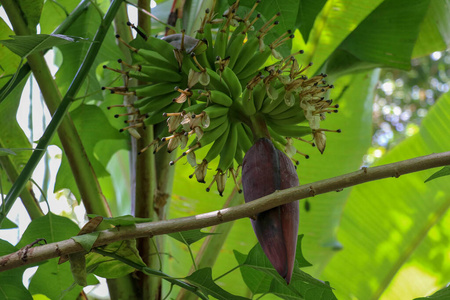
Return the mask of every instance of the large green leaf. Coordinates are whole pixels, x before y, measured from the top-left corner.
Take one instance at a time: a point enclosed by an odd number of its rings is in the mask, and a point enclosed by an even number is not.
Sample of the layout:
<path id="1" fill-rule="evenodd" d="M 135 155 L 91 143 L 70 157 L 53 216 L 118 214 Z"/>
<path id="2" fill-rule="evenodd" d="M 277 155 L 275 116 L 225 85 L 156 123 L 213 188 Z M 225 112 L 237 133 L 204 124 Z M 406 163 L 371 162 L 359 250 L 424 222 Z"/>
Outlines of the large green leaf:
<path id="1" fill-rule="evenodd" d="M 69 45 L 62 45 L 59 47 L 63 56 L 63 62 L 56 74 L 56 81 L 62 93 L 65 93 L 84 59 L 90 43 L 78 43 Z M 116 61 L 121 57 L 121 53 L 115 42 L 114 31 L 111 27 L 107 34 L 99 52 L 83 85 L 80 90 L 79 95 L 83 95 L 93 93 L 100 92 L 101 88 L 96 75 L 96 67 L 101 64 L 102 65 L 110 61 Z M 100 25 L 101 17 L 100 13 L 92 4 L 81 17 L 79 17 L 64 34 L 82 37 L 91 40 Z M 101 99 L 101 94 L 99 94 L 97 99 Z"/>
<path id="2" fill-rule="evenodd" d="M 71 116 L 77 129 L 88 157 L 98 177 L 102 177 L 109 178 L 109 174 L 106 170 L 106 165 L 113 154 L 120 149 L 126 148 L 126 136 L 119 133 L 116 129 L 112 127 L 101 109 L 94 105 L 81 105 L 71 112 Z M 64 188 L 68 188 L 73 192 L 77 199 L 81 199 L 74 179 L 71 173 L 69 164 L 66 156 L 63 156 L 60 168 L 56 180 L 55 187 L 55 191 Z M 99 152 L 97 145 L 101 146 L 104 142 L 108 142 L 109 147 L 101 147 Z M 114 141 L 114 144 L 109 142 Z"/>
<path id="3" fill-rule="evenodd" d="M 295 50 L 303 49 L 306 53 L 300 58 L 304 63 L 315 62 L 311 69 L 312 73 L 316 73 L 326 60 L 331 54 L 345 39 L 383 0 L 329 0 L 318 15 L 315 21 L 306 45 L 300 37 L 296 36 L 294 43 Z"/>
<path id="4" fill-rule="evenodd" d="M 418 39 L 414 48 L 412 56 L 415 58 L 429 54 L 433 52 L 447 49 L 450 45 L 450 0 L 435 0 L 431 1 L 425 17 L 420 27 Z"/>
<path id="5" fill-rule="evenodd" d="M 45 1 L 42 11 L 41 18 L 46 21 L 40 22 L 40 27 L 41 33 L 48 34 L 53 32 L 53 30 L 57 28 L 59 24 L 64 21 L 69 13 L 76 7 L 78 3 L 72 0 L 60 0 L 56 1 Z"/>
<path id="6" fill-rule="evenodd" d="M 335 129 L 341 128 L 342 134 L 327 133 L 327 145 L 323 156 L 315 149 L 306 144 L 298 146 L 302 151 L 310 154 L 310 159 L 302 160 L 297 170 L 301 184 L 312 182 L 340 175 L 357 170 L 361 165 L 363 156 L 371 144 L 372 128 L 372 106 L 375 87 L 377 83 L 379 71 L 375 71 L 340 78 L 335 84 L 336 89 L 331 95 L 340 106 L 338 115 L 331 115 L 320 126 L 324 128 Z M 341 247 L 336 237 L 336 231 L 345 202 L 350 192 L 350 188 L 338 193 L 331 193 L 317 196 L 309 199 L 311 207 L 309 213 L 301 208 L 299 233 L 304 234 L 303 248 L 306 259 L 312 263 L 313 267 L 309 270 L 313 275 L 317 275 L 327 262 Z"/>
<path id="7" fill-rule="evenodd" d="M 447 227 L 450 217 L 447 212 L 450 205 L 450 188 L 446 177 L 425 183 L 423 181 L 437 170 L 428 170 L 402 177 L 367 183 L 354 188 L 343 213 L 341 225 L 338 235 L 339 240 L 343 245 L 343 250 L 335 256 L 325 270 L 326 277 L 336 289 L 340 299 L 348 299 L 353 296 L 362 299 L 410 299 L 428 294 L 446 284 L 450 275 L 450 264 L 448 259 L 450 234 Z M 424 120 L 419 133 L 405 140 L 384 156 L 377 164 L 379 165 L 437 152 L 448 151 L 450 144 L 448 137 L 450 130 L 450 92 L 442 96 Z"/>
<path id="8" fill-rule="evenodd" d="M 384 66 L 405 69 L 409 69 L 412 51 L 418 35 L 419 29 L 428 7 L 430 1 L 418 0 L 386 0 L 369 15 L 343 42 L 339 48 L 348 51 L 359 59 Z"/>

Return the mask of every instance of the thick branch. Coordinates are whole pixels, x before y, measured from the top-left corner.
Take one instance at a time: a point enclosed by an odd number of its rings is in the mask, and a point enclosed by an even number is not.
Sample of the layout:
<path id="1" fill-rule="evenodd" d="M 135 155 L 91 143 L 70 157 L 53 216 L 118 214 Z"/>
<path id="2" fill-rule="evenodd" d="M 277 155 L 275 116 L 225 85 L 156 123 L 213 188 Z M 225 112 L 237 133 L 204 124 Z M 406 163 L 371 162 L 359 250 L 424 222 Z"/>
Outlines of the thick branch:
<path id="1" fill-rule="evenodd" d="M 432 168 L 450 165 L 450 151 L 415 158 L 372 168 L 366 168 L 351 173 L 280 191 L 251 202 L 237 206 L 194 216 L 156 222 L 136 224 L 135 226 L 121 227 L 102 231 L 94 245 L 96 247 L 111 243 L 115 241 L 160 235 L 175 232 L 207 227 L 255 215 L 261 212 L 280 205 L 321 194 L 336 191 L 367 182 L 390 177 L 398 177 L 402 175 Z M 24 260 L 24 249 L 0 258 L 0 272 L 63 255 L 83 251 L 83 247 L 71 239 L 29 249 Z"/>

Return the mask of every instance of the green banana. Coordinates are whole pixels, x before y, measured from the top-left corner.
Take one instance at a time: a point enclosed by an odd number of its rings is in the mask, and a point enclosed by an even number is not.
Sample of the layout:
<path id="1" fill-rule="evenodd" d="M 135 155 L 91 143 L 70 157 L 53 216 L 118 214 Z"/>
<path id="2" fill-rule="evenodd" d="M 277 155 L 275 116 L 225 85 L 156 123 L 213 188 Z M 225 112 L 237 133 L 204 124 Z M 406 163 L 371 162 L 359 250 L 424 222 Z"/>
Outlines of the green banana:
<path id="1" fill-rule="evenodd" d="M 198 140 L 198 144 L 202 147 L 214 142 L 215 144 L 219 139 L 223 139 L 223 135 L 226 142 L 226 138 L 230 126 L 230 122 L 226 121 L 228 122 L 224 122 L 213 130 L 205 132 L 204 133 L 200 140 Z M 215 158 L 215 156 L 211 158 L 212 152 L 209 157 L 207 153 L 207 155 L 204 159 L 209 158 L 211 159 L 206 161 L 208 161 L 208 162 L 214 158 Z M 221 148 L 214 151 L 218 151 L 216 156 L 220 153 Z M 210 152 L 209 150 L 208 153 Z"/>
<path id="2" fill-rule="evenodd" d="M 137 97 L 154 97 L 167 94 L 173 92 L 174 90 L 175 85 L 172 83 L 164 82 L 160 82 L 162 83 L 151 84 L 147 85 L 133 86 L 126 87 L 128 91 L 134 92 Z"/>
<path id="3" fill-rule="evenodd" d="M 140 65 L 139 70 L 142 73 L 146 75 L 149 80 L 146 81 L 157 82 L 180 82 L 182 78 L 181 74 L 171 70 L 154 66 Z"/>
<path id="4" fill-rule="evenodd" d="M 261 84 L 256 85 L 254 89 L 253 90 L 253 95 L 254 103 L 256 110 L 256 111 L 260 111 L 262 107 L 266 93 L 264 84 L 260 83 Z"/>
<path id="5" fill-rule="evenodd" d="M 212 24 L 208 22 L 207 21 L 204 27 L 204 36 L 208 43 L 208 48 L 206 51 L 206 55 L 209 62 L 209 65 L 213 67 L 214 65 L 215 60 L 213 44 L 212 38 L 212 34 L 211 30 L 212 28 Z"/>
<path id="6" fill-rule="evenodd" d="M 278 124 L 276 125 L 285 126 L 298 124 L 304 121 L 305 121 L 305 116 L 304 118 L 303 114 L 297 114 L 289 118 L 281 119 L 274 119 L 269 116 L 265 119 L 269 119 L 272 122 Z"/>
<path id="7" fill-rule="evenodd" d="M 224 106 L 229 107 L 233 104 L 233 101 L 228 95 L 217 90 L 213 90 L 209 91 L 210 95 L 210 99 L 212 103 L 219 104 Z"/>
<path id="8" fill-rule="evenodd" d="M 246 152 L 250 149 L 253 144 L 252 141 L 243 127 L 247 125 L 241 124 L 240 123 L 237 127 L 238 139 L 238 143 L 241 149 L 245 152 Z"/>
<path id="9" fill-rule="evenodd" d="M 177 65 L 175 60 L 171 60 L 175 62 L 176 63 L 170 62 L 160 54 L 154 51 L 146 49 L 137 49 L 136 53 L 137 53 L 138 56 L 142 57 L 145 62 L 145 63 L 163 68 L 167 68 L 176 71 L 178 70 L 178 65 Z"/>
<path id="10" fill-rule="evenodd" d="M 219 105 L 213 105 L 206 107 L 204 111 L 210 118 L 217 118 L 228 113 L 229 109 L 230 108 Z"/>
<path id="11" fill-rule="evenodd" d="M 145 44 L 148 48 L 149 49 L 154 51 L 158 53 L 162 56 L 168 61 L 177 63 L 173 52 L 176 48 L 172 45 L 166 41 L 155 37 L 149 36 Z"/>
<path id="12" fill-rule="evenodd" d="M 232 40 L 230 39 L 228 47 L 225 55 L 230 58 L 228 65 L 229 68 L 233 68 L 238 58 L 243 45 L 243 42 L 246 36 L 246 34 L 242 32 L 239 32 Z"/>
<path id="13" fill-rule="evenodd" d="M 225 55 L 228 37 L 228 29 L 224 30 L 221 29 L 217 34 L 214 46 L 214 55 L 223 59 L 225 58 Z"/>
<path id="14" fill-rule="evenodd" d="M 284 95 L 285 91 L 284 87 L 278 89 L 278 94 L 279 94 L 278 98 L 274 99 L 271 99 L 267 97 L 265 98 L 263 103 L 262 106 L 261 111 L 266 114 L 270 113 L 273 110 L 282 102 L 284 102 Z"/>
<path id="15" fill-rule="evenodd" d="M 238 166 L 241 166 L 243 162 L 243 151 L 239 144 L 238 145 L 236 148 L 236 151 L 234 155 L 234 160 L 237 162 Z"/>
<path id="16" fill-rule="evenodd" d="M 244 67 L 241 72 L 237 73 L 238 78 L 242 79 L 253 75 L 257 73 L 258 71 L 267 60 L 271 54 L 271 49 L 267 47 L 263 52 L 259 52 L 252 57 Z"/>
<path id="17" fill-rule="evenodd" d="M 271 111 L 268 113 L 271 115 L 276 115 L 281 114 L 296 108 L 300 106 L 299 103 L 299 101 L 296 101 L 293 106 L 290 106 L 286 105 L 285 101 L 282 101 L 280 104 Z"/>
<path id="18" fill-rule="evenodd" d="M 212 88 L 220 91 L 223 93 L 227 94 L 229 93 L 229 89 L 225 82 L 220 76 L 219 74 L 218 74 L 214 71 L 212 69 L 206 68 L 207 73 L 210 77 L 210 81 L 209 86 L 210 84 Z"/>
<path id="19" fill-rule="evenodd" d="M 236 151 L 238 140 L 237 126 L 241 124 L 234 122 L 230 125 L 228 136 L 228 137 L 225 143 L 226 146 L 222 148 L 221 152 L 220 153 L 220 158 L 218 166 L 218 170 L 224 172 L 230 168 L 232 166 L 234 157 L 236 153 Z"/>
<path id="20" fill-rule="evenodd" d="M 247 88 L 245 88 L 242 94 L 242 99 L 241 97 L 243 112 L 246 116 L 250 116 L 255 114 L 256 112 L 256 108 L 254 103 L 253 94 L 253 90 L 251 90 Z"/>
<path id="21" fill-rule="evenodd" d="M 148 114 L 148 118 L 144 121 L 145 125 L 154 125 L 161 122 L 165 121 L 167 118 L 164 114 L 166 112 L 177 112 L 180 110 L 184 103 L 179 103 L 173 102 L 167 106 L 163 107 L 160 109 L 152 112 Z"/>
<path id="22" fill-rule="evenodd" d="M 222 134 L 222 135 L 217 138 L 211 146 L 206 155 L 204 159 L 205 161 L 210 162 L 218 156 L 222 151 L 222 150 L 226 148 L 225 145 L 229 135 L 231 125 L 232 124 L 228 123 L 226 128 Z"/>
<path id="23" fill-rule="evenodd" d="M 139 100 L 134 103 L 134 106 L 139 109 L 139 110 L 142 114 L 146 113 L 150 113 L 158 110 L 164 107 L 166 107 L 173 103 L 173 99 L 177 96 L 178 92 L 173 91 L 172 93 L 167 94 L 153 97 L 149 97 L 142 99 Z"/>
<path id="24" fill-rule="evenodd" d="M 184 109 L 183 111 L 187 113 L 189 112 L 197 114 L 200 114 L 206 107 L 206 103 L 195 103 L 197 104 L 192 104 Z"/>
<path id="25" fill-rule="evenodd" d="M 279 114 L 269 114 L 268 117 L 274 120 L 278 120 L 289 119 L 294 117 L 298 117 L 300 123 L 301 122 L 306 120 L 303 110 L 297 107 L 293 108 L 291 108 L 291 109 Z"/>
<path id="26" fill-rule="evenodd" d="M 228 120 L 228 115 L 226 114 L 223 115 L 216 118 L 210 119 L 210 124 L 208 127 L 204 128 L 203 129 L 204 132 L 213 130 L 214 129 L 219 126 L 223 123 Z"/>
<path id="27" fill-rule="evenodd" d="M 266 121 L 267 125 L 273 129 L 273 131 L 281 135 L 291 137 L 301 137 L 308 134 L 311 134 L 311 129 L 309 126 L 291 125 L 279 125 L 269 119 L 266 119 Z"/>
<path id="28" fill-rule="evenodd" d="M 242 87 L 239 80 L 236 75 L 231 68 L 227 66 L 228 67 L 225 67 L 222 73 L 222 78 L 225 82 L 229 89 L 229 93 L 230 93 L 232 99 L 234 100 L 238 99 L 242 92 Z"/>
<path id="29" fill-rule="evenodd" d="M 233 71 L 237 74 L 243 70 L 246 65 L 252 58 L 259 45 L 259 39 L 257 38 L 252 38 L 247 41 L 242 47 L 240 51 L 239 55 L 233 67 Z"/>

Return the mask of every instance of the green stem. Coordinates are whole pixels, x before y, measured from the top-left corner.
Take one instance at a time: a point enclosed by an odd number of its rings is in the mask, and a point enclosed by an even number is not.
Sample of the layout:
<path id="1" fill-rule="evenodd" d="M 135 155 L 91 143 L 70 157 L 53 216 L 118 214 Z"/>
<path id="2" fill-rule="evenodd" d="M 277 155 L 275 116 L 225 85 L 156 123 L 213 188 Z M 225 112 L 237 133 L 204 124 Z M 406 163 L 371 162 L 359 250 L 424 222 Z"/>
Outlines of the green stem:
<path id="1" fill-rule="evenodd" d="M 32 192 L 31 185 L 29 185 L 20 193 L 20 197 L 31 219 L 35 219 L 44 215 L 37 201 Z M 10 182 L 16 182 L 17 178 L 19 174 L 15 164 L 11 159 L 9 155 L 5 156 L 0 156 L 0 164 L 5 171 L 7 175 Z M 0 148 L 2 147 L 0 144 Z"/>
<path id="2" fill-rule="evenodd" d="M 213 280 L 216 281 L 225 276 L 229 274 L 237 269 L 241 267 L 241 265 L 236 265 L 238 266 L 234 267 L 230 270 L 226 272 L 218 277 Z"/>
<path id="3" fill-rule="evenodd" d="M 139 264 L 117 255 L 114 253 L 108 252 L 97 248 L 93 250 L 102 255 L 111 257 L 147 274 L 156 277 L 164 279 L 171 283 L 189 291 L 193 293 L 202 299 L 208 300 L 208 298 L 199 291 L 198 292 L 198 288 L 178 279 L 172 277 L 160 271 L 155 270 Z"/>
<path id="4" fill-rule="evenodd" d="M 206 237 L 200 249 L 197 254 L 196 258 L 197 268 L 201 269 L 208 267 L 213 267 L 228 236 L 235 222 L 228 222 L 226 223 L 220 224 L 211 228 L 210 233 L 219 233 L 221 234 L 211 235 Z M 237 193 L 236 188 L 229 197 L 224 205 L 223 209 L 224 208 L 235 206 L 241 204 L 243 201 L 243 195 L 238 193 Z M 180 299 L 187 300 L 195 299 L 195 295 L 188 293 L 187 294 L 185 290 L 181 290 L 177 295 L 177 299 L 182 300 Z M 194 272 L 195 268 L 191 268 L 190 273 Z"/>
<path id="5" fill-rule="evenodd" d="M 39 149 L 34 151 L 18 178 L 13 185 L 5 199 L 5 205 L 0 214 L 0 224 L 6 216 L 17 198 L 25 186 L 45 152 L 50 142 L 58 128 L 61 124 L 75 96 L 93 64 L 96 56 L 106 35 L 108 29 L 122 1 L 123 0 L 114 0 L 104 18 L 89 48 L 85 58 L 67 92 L 55 112 L 51 121 L 40 140 L 36 148 Z M 98 185 L 96 181 L 88 181 L 96 176 L 89 165 L 89 169 L 83 169 L 74 176 L 87 176 L 90 178 L 79 178 L 81 181 L 86 183 L 86 192 L 95 198 L 89 198 L 90 200 L 97 199 L 100 197 L 101 201 L 90 201 L 94 205 L 90 208 L 98 214 L 108 215 L 108 211 Z M 48 92 L 47 97 L 51 97 L 53 101 L 60 99 L 60 95 L 46 64 L 41 54 L 42 62 L 38 57 L 34 58 L 38 66 L 44 67 L 44 70 L 38 69 L 36 78 L 42 80 L 42 76 L 49 77 L 49 82 L 45 83 L 45 88 L 41 89 L 43 94 Z M 22 23 L 21 28 L 25 25 L 19 10 L 15 1 L 9 0 L 0 0 L 11 21 L 15 15 L 18 19 L 14 22 Z M 83 161 L 84 152 L 80 154 L 78 161 Z M 40 72 L 45 75 L 37 75 Z M 90 163 L 86 159 L 84 162 Z M 70 122 L 68 118 L 66 122 Z"/>
<path id="6" fill-rule="evenodd" d="M 270 135 L 264 118 L 262 114 L 256 113 L 258 114 L 253 115 L 249 117 L 251 123 L 250 127 L 252 131 L 254 140 L 255 141 L 261 138 L 270 138 Z"/>

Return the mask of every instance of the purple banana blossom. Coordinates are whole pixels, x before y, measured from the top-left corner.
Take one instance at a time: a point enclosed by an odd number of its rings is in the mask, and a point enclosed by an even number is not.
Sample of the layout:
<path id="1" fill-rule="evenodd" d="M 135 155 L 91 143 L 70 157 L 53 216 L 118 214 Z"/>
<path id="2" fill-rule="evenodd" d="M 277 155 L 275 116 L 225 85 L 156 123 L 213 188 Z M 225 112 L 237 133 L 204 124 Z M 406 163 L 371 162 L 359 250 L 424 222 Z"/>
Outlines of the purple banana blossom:
<path id="1" fill-rule="evenodd" d="M 273 143 L 268 138 L 260 138 L 247 152 L 243 160 L 242 173 L 242 182 L 245 202 L 251 201 L 272 193 L 277 190 L 281 190 L 299 185 L 298 177 L 294 166 L 289 158 L 282 152 L 274 147 Z M 294 265 L 298 231 L 299 219 L 299 203 L 297 201 L 276 207 L 258 214 L 255 219 L 251 220 L 254 231 L 266 255 L 276 270 L 286 281 L 289 285 L 291 279 Z"/>

